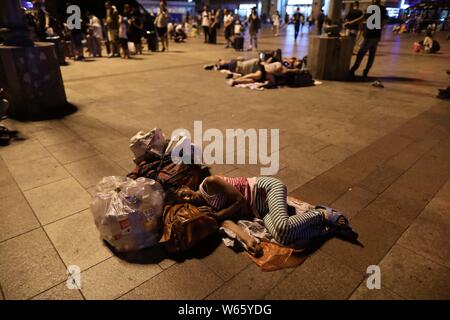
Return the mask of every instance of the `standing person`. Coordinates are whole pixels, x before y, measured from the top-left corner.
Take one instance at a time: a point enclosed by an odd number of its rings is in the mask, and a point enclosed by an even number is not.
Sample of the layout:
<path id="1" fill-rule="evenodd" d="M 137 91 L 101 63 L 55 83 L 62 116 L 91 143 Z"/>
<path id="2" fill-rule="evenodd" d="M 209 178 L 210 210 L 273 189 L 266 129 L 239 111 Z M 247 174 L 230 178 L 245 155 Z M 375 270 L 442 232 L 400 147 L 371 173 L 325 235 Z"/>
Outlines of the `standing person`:
<path id="1" fill-rule="evenodd" d="M 219 22 L 217 13 L 220 11 L 213 9 L 211 11 L 210 17 L 209 36 L 209 43 L 212 44 L 216 44 L 217 40 L 217 31 Z"/>
<path id="2" fill-rule="evenodd" d="M 130 53 L 128 47 L 128 33 L 127 35 L 128 27 L 128 18 L 125 14 L 127 14 L 126 10 L 123 14 L 125 15 L 119 16 L 119 27 L 118 34 L 119 42 L 121 46 L 122 50 L 122 56 L 120 56 L 124 59 L 129 59 L 130 57 Z"/>
<path id="3" fill-rule="evenodd" d="M 323 25 L 325 21 L 325 15 L 322 8 L 320 11 L 317 17 L 317 34 L 320 35 L 322 34 Z"/>
<path id="4" fill-rule="evenodd" d="M 140 13 L 138 9 L 134 8 L 131 12 L 130 16 L 129 25 L 129 40 L 134 43 L 136 54 L 142 54 L 142 41 L 143 25 L 143 21 Z"/>
<path id="5" fill-rule="evenodd" d="M 33 3 L 33 7 L 35 12 L 36 30 L 37 36 L 40 42 L 41 41 L 45 41 L 47 36 L 46 32 L 49 27 L 49 17 L 48 13 L 45 9 L 42 0 L 35 0 Z"/>
<path id="6" fill-rule="evenodd" d="M 299 33 L 301 21 L 301 15 L 299 7 L 298 8 L 297 6 L 296 11 L 293 16 L 294 30 L 294 40 L 296 41 L 297 38 Z"/>
<path id="7" fill-rule="evenodd" d="M 226 40 L 227 44 L 226 43 L 226 48 L 230 48 L 232 43 L 231 39 L 233 32 L 233 26 L 234 18 L 232 14 L 228 9 L 224 9 L 224 19 L 223 17 L 224 25 L 224 36 Z"/>
<path id="8" fill-rule="evenodd" d="M 357 35 L 360 28 L 360 25 L 364 17 L 364 13 L 359 8 L 359 2 L 355 1 L 352 5 L 351 9 L 345 17 L 344 20 L 344 27 L 346 27 L 347 31 L 347 35 L 355 39 Z"/>
<path id="9" fill-rule="evenodd" d="M 108 35 L 108 40 L 110 44 L 111 48 L 111 54 L 107 57 L 116 57 L 120 56 L 118 39 L 119 25 L 119 13 L 116 7 L 112 5 L 110 1 L 106 1 L 105 5 L 106 11 L 106 23 Z"/>
<path id="10" fill-rule="evenodd" d="M 381 38 L 382 27 L 379 29 L 375 28 L 369 29 L 366 23 L 364 33 L 364 40 L 357 54 L 356 60 L 349 72 L 350 79 L 354 79 L 356 70 L 358 69 L 366 53 L 369 52 L 369 55 L 366 67 L 363 72 L 363 81 L 367 80 L 368 73 L 374 62 L 376 53 L 377 47 Z M 385 7 L 380 5 L 380 0 L 373 0 L 372 4 L 379 6 L 381 10 L 381 21 L 383 22 L 386 18 L 386 11 Z M 366 14 L 366 20 L 370 15 Z"/>
<path id="11" fill-rule="evenodd" d="M 168 24 L 169 14 L 167 9 L 164 3 L 162 2 L 161 1 L 159 11 L 154 23 L 157 29 L 158 37 L 160 38 L 162 45 L 162 51 L 168 50 Z"/>
<path id="12" fill-rule="evenodd" d="M 276 11 L 272 17 L 273 24 L 273 28 L 274 34 L 276 37 L 279 35 L 280 17 L 279 11 Z"/>
<path id="13" fill-rule="evenodd" d="M 250 46 L 248 50 L 250 51 L 253 49 L 257 49 L 257 38 L 259 30 L 261 27 L 261 21 L 259 17 L 258 16 L 256 7 L 254 7 L 249 17 L 248 18 L 249 28 L 250 42 Z"/>
<path id="14" fill-rule="evenodd" d="M 91 35 L 92 52 L 91 52 L 94 57 L 101 57 L 103 35 L 102 26 L 100 19 L 93 14 L 92 13 L 88 13 L 89 21 L 88 27 L 91 31 L 90 35 Z"/>
<path id="15" fill-rule="evenodd" d="M 208 43 L 209 39 L 209 32 L 210 32 L 209 28 L 211 23 L 210 22 L 210 14 L 207 6 L 204 6 L 201 15 L 201 24 L 203 29 L 204 37 L 204 43 Z"/>

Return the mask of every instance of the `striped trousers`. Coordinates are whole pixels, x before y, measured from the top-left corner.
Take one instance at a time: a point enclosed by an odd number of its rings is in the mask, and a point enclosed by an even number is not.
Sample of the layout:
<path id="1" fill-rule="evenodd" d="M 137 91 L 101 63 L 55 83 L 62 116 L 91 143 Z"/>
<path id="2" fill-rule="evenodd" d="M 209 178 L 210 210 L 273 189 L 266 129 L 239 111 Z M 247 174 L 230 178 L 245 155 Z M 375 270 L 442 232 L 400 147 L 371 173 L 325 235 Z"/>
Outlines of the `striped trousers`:
<path id="1" fill-rule="evenodd" d="M 300 214 L 289 216 L 288 212 L 287 197 L 287 188 L 280 180 L 272 177 L 258 177 L 255 186 L 255 203 L 257 211 L 262 218 L 267 229 L 278 243 L 285 245 L 289 245 L 300 240 L 310 240 L 325 233 L 324 218 L 322 212 L 316 209 L 312 209 Z"/>

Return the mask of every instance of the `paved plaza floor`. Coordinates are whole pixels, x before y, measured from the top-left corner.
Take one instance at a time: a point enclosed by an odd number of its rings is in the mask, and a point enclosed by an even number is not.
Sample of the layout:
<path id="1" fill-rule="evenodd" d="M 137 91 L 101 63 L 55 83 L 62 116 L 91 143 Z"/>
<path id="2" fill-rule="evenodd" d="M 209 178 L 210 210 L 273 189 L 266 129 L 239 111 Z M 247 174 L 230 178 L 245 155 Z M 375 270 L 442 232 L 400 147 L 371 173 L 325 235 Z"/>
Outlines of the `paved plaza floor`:
<path id="1" fill-rule="evenodd" d="M 395 36 L 387 32 L 380 44 L 371 76 L 382 81 L 385 88 L 372 87 L 370 82 L 325 82 L 313 87 L 255 91 L 227 86 L 223 73 L 202 70 L 202 66 L 223 57 L 229 58 L 238 55 L 234 50 L 225 48 L 221 37 L 218 45 L 204 45 L 200 37 L 183 44 L 171 43 L 169 53 L 145 53 L 130 60 L 98 58 L 83 62 L 72 62 L 62 70 L 68 100 L 79 108 L 77 112 L 61 120 L 34 122 L 7 121 L 7 125 L 21 130 L 29 139 L 0 149 L 0 298 L 10 299 L 450 299 L 450 103 L 436 98 L 437 89 L 449 85 L 450 43 L 441 39 L 442 53 L 434 55 L 412 54 L 412 43 L 420 38 L 412 35 Z M 176 128 L 192 129 L 194 120 L 203 120 L 203 129 L 275 128 L 280 130 L 279 170 L 276 176 L 285 182 L 291 195 L 314 204 L 328 204 L 347 213 L 364 248 L 334 238 L 327 242 L 299 267 L 264 273 L 244 254 L 238 254 L 220 244 L 211 254 L 178 261 L 144 250 L 124 259 L 113 254 L 100 240 L 89 206 L 96 184 L 103 176 L 124 175 L 133 168 L 132 155 L 128 146 L 130 137 L 138 131 L 160 126 L 168 135 Z M 292 40 L 292 29 L 276 39 L 266 30 L 260 40 L 260 49 L 282 48 L 284 54 L 302 56 L 307 54 L 308 34 L 302 34 L 295 45 Z M 213 173 L 250 176 L 259 175 L 260 165 L 227 165 L 212 165 Z M 66 286 L 66 269 L 70 264 L 81 267 L 81 290 L 69 290 Z M 381 290 L 369 290 L 366 285 L 367 269 L 371 265 L 379 265 L 381 272 Z"/>

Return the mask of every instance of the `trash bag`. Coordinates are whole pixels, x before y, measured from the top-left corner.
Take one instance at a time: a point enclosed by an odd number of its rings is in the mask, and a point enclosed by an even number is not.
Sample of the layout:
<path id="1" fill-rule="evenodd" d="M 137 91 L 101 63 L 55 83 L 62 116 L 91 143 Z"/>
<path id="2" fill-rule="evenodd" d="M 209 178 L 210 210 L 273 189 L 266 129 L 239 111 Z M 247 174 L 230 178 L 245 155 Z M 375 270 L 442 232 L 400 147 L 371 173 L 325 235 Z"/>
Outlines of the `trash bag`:
<path id="1" fill-rule="evenodd" d="M 154 156 L 161 157 L 166 146 L 165 136 L 160 128 L 154 128 L 149 132 L 145 133 L 142 131 L 140 131 L 134 136 L 130 139 L 130 148 L 135 156 L 134 163 L 138 164 L 147 158 L 153 159 Z"/>
<path id="2" fill-rule="evenodd" d="M 126 252 L 133 251 L 152 246 L 158 243 L 162 233 L 162 216 L 164 196 L 164 191 L 160 184 L 153 180 L 141 177 L 135 180 L 126 177 L 116 176 L 110 176 L 102 179 L 97 186 L 97 192 L 90 206 L 97 227 L 103 239 L 109 243 L 119 252 Z"/>

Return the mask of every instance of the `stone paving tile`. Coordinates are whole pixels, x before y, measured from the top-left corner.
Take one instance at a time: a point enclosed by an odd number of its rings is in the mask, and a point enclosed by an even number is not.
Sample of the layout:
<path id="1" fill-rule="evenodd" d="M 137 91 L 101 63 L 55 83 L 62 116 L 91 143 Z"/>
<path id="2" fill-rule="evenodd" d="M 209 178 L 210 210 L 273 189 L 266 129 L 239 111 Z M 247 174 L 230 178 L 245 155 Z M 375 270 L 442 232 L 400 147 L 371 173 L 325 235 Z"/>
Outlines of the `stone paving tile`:
<path id="1" fill-rule="evenodd" d="M 56 128 L 58 129 L 53 129 L 43 130 L 35 133 L 34 135 L 39 141 L 43 146 L 49 146 L 63 143 L 67 143 L 72 140 L 76 139 L 77 137 L 74 133 L 74 132 L 66 128 Z"/>
<path id="2" fill-rule="evenodd" d="M 126 170 L 120 167 L 105 156 L 99 155 L 65 165 L 66 168 L 79 183 L 85 188 L 91 187 L 96 185 L 102 178 L 106 176 L 123 175 L 127 174 Z"/>
<path id="3" fill-rule="evenodd" d="M 379 265 L 382 273 L 382 286 L 386 286 L 391 290 L 408 299 L 439 299 L 446 300 L 450 299 L 450 270 L 427 259 L 399 245 L 395 245 L 389 253 L 383 259 Z"/>
<path id="4" fill-rule="evenodd" d="M 426 152 L 439 143 L 438 139 L 429 138 L 425 138 L 418 141 L 415 141 L 409 145 L 404 149 L 392 158 L 387 161 L 386 165 L 404 170 L 408 169 L 423 156 Z"/>
<path id="5" fill-rule="evenodd" d="M 269 272 L 263 272 L 256 264 L 252 263 L 250 265 L 206 298 L 209 300 L 258 300 L 263 299 L 266 294 L 278 283 L 290 273 L 294 271 L 294 269 L 285 269 Z"/>
<path id="6" fill-rule="evenodd" d="M 363 210 L 350 221 L 352 226 L 359 234 L 358 240 L 362 243 L 363 247 L 338 239 L 331 239 L 322 246 L 320 250 L 332 256 L 342 263 L 357 271 L 365 273 L 368 265 L 377 265 L 399 238 L 405 229 L 386 221 L 381 218 L 376 218 L 366 214 Z"/>
<path id="7" fill-rule="evenodd" d="M 73 162 L 93 156 L 99 152 L 86 142 L 81 140 L 75 139 L 59 144 L 48 146 L 47 149 L 59 162 L 63 164 L 67 164 Z"/>
<path id="8" fill-rule="evenodd" d="M 362 181 L 358 183 L 359 186 L 365 189 L 374 193 L 382 193 L 386 189 L 404 173 L 403 170 L 385 165 L 381 165 L 381 166 L 377 168 L 373 171 L 366 177 Z"/>
<path id="9" fill-rule="evenodd" d="M 205 265 L 222 279 L 222 280 L 227 281 L 237 274 L 241 271 L 251 263 L 251 259 L 244 253 L 236 253 L 222 243 L 213 253 L 206 257 L 201 260 Z"/>
<path id="10" fill-rule="evenodd" d="M 0 244 L 0 280 L 4 294 L 7 299 L 28 299 L 45 290 L 65 280 L 66 276 L 66 269 L 47 237 L 41 228 L 6 241 Z"/>
<path id="11" fill-rule="evenodd" d="M 7 165 L 10 165 L 19 163 L 28 162 L 36 160 L 50 156 L 49 152 L 35 139 L 28 139 L 30 140 L 18 141 L 11 145 L 0 149 L 0 155 L 3 159 Z"/>
<path id="12" fill-rule="evenodd" d="M 83 210 L 89 207 L 91 199 L 90 195 L 83 189 L 75 179 L 71 178 L 68 178 L 23 192 L 31 207 L 42 224 L 46 224 L 69 215 Z"/>
<path id="13" fill-rule="evenodd" d="M 323 252 L 317 252 L 277 284 L 265 297 L 267 299 L 347 299 L 353 291 L 359 284 L 362 280 L 364 276 L 362 273 L 356 272 Z"/>
<path id="14" fill-rule="evenodd" d="M 326 204 L 328 205 L 332 203 L 346 192 L 349 190 L 350 184 L 346 181 L 342 180 L 342 178 L 336 175 L 331 171 L 325 173 L 306 183 L 297 189 L 291 192 L 290 195 L 297 198 L 312 204 Z"/>
<path id="15" fill-rule="evenodd" d="M 214 290 L 218 288 L 223 282 L 217 275 L 210 270 L 201 262 L 197 260 L 191 259 L 173 266 L 124 295 L 120 299 L 147 299 L 152 300 L 157 299 L 176 300 L 181 299 L 192 300 L 203 299 Z"/>
<path id="16" fill-rule="evenodd" d="M 283 169 L 279 170 L 276 176 L 279 179 L 286 185 L 288 192 L 294 191 L 295 190 L 300 187 L 314 178 L 315 177 L 299 169 L 288 167 Z"/>
<path id="17" fill-rule="evenodd" d="M 13 164 L 8 165 L 11 173 L 22 191 L 24 191 L 61 180 L 69 177 L 69 175 L 65 169 L 52 157 L 46 157 L 32 161 L 19 163 L 21 162 L 16 162 Z"/>
<path id="18" fill-rule="evenodd" d="M 352 300 L 404 300 L 404 298 L 386 288 L 381 285 L 381 289 L 368 289 L 367 286 L 366 281 L 363 282 L 353 293 L 349 299 Z"/>
<path id="19" fill-rule="evenodd" d="M 75 289 L 68 289 L 66 282 L 64 282 L 36 296 L 31 299 L 34 300 L 83 300 L 83 298 L 79 290 Z"/>
<path id="20" fill-rule="evenodd" d="M 78 265 L 82 271 L 112 256 L 112 252 L 105 246 L 95 225 L 91 211 L 89 209 L 81 212 L 45 226 L 45 230 L 66 265 Z"/>
<path id="21" fill-rule="evenodd" d="M 97 299 L 103 300 L 108 299 L 115 299 L 119 297 L 163 271 L 157 264 L 137 264 L 129 263 L 114 256 L 81 273 L 81 290 L 86 299 L 92 300 Z"/>
<path id="22" fill-rule="evenodd" d="M 1 157 L 0 158 L 0 184 L 3 188 L 0 188 L 0 200 L 1 198 L 10 196 L 14 194 L 20 193 L 20 190 L 17 185 L 15 181 L 11 175 L 5 163 Z"/>
<path id="23" fill-rule="evenodd" d="M 398 241 L 399 244 L 433 261 L 446 266 L 450 269 L 450 240 L 448 236 L 448 230 L 450 230 L 450 219 L 448 215 L 450 211 L 450 198 L 448 197 L 435 197 L 427 206 L 424 210 Z"/>
<path id="24" fill-rule="evenodd" d="M 388 190 L 372 202 L 363 210 L 364 214 L 373 218 L 381 218 L 406 229 L 411 223 L 420 213 L 427 204 L 429 199 L 425 196 L 411 197 L 404 194 L 392 190 Z"/>
<path id="25" fill-rule="evenodd" d="M 342 196 L 332 203 L 332 207 L 336 209 L 345 213 L 347 217 L 352 218 L 378 196 L 377 194 L 366 190 L 360 187 L 356 186 L 349 189 Z"/>
<path id="26" fill-rule="evenodd" d="M 21 193 L 12 193 L 0 199 L 0 242 L 39 227 L 40 226 L 39 222 L 25 199 Z"/>

